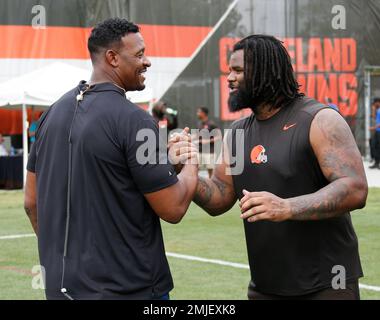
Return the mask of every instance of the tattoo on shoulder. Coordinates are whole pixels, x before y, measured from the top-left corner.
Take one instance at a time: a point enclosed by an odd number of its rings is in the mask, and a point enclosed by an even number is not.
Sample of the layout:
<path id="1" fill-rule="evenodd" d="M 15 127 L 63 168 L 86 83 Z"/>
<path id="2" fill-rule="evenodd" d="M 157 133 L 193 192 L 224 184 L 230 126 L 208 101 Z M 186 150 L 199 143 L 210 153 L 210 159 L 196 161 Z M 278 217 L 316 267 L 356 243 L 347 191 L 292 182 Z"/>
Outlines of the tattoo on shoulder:
<path id="1" fill-rule="evenodd" d="M 326 143 L 326 147 L 321 155 L 319 163 L 321 168 L 329 174 L 325 177 L 331 182 L 334 181 L 341 177 L 349 177 L 358 178 L 358 173 L 360 170 L 359 166 L 361 163 L 361 159 L 360 154 L 354 139 L 349 131 L 350 130 L 346 124 L 342 122 L 333 121 L 329 124 L 328 119 L 322 118 L 318 118 L 316 123 L 322 133 Z"/>

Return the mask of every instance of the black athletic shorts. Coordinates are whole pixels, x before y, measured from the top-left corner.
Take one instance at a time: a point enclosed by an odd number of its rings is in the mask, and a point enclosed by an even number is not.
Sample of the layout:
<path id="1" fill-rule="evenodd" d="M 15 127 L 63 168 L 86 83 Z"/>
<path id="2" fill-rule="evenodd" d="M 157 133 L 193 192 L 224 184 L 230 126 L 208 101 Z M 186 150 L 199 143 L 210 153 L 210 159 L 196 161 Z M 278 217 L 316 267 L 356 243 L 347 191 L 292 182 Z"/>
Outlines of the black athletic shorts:
<path id="1" fill-rule="evenodd" d="M 304 295 L 294 296 L 284 296 L 268 294 L 262 293 L 253 288 L 249 284 L 248 291 L 248 299 L 251 300 L 360 300 L 360 296 L 359 285 L 358 280 L 352 281 L 346 284 L 346 289 L 338 289 L 328 288 Z"/>

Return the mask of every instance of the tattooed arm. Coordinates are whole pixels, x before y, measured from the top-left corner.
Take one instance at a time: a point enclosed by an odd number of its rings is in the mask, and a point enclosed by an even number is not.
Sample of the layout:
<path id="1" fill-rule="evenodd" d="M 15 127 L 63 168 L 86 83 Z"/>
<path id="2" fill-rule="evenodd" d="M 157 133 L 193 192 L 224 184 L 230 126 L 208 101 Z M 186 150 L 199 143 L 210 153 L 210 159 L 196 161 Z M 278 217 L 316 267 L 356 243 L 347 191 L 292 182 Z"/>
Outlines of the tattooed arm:
<path id="1" fill-rule="evenodd" d="M 366 202 L 368 188 L 361 155 L 349 127 L 343 118 L 333 110 L 325 109 L 318 113 L 312 123 L 310 133 L 310 141 L 315 154 L 324 175 L 330 183 L 325 187 L 313 194 L 289 199 L 292 219 L 299 220 L 318 220 L 337 216 L 348 211 L 363 208 Z"/>
<path id="2" fill-rule="evenodd" d="M 260 220 L 280 221 L 289 220 L 320 220 L 338 216 L 348 211 L 365 207 L 368 190 L 366 178 L 360 153 L 349 127 L 343 118 L 335 110 L 325 109 L 318 112 L 311 124 L 310 133 L 310 142 L 322 171 L 325 177 L 330 183 L 325 187 L 314 193 L 287 199 L 283 199 L 267 192 L 253 192 L 243 191 L 244 195 L 241 201 L 242 218 L 252 222 Z"/>
<path id="3" fill-rule="evenodd" d="M 213 172 L 211 179 L 199 177 L 195 196 L 193 200 L 196 204 L 205 210 L 209 215 L 216 216 L 224 213 L 230 209 L 235 203 L 237 199 L 234 190 L 232 176 L 226 172 L 228 172 L 227 165 L 224 161 L 229 158 L 227 156 L 223 156 L 220 164 L 217 164 Z M 223 151 L 227 152 L 226 146 Z"/>

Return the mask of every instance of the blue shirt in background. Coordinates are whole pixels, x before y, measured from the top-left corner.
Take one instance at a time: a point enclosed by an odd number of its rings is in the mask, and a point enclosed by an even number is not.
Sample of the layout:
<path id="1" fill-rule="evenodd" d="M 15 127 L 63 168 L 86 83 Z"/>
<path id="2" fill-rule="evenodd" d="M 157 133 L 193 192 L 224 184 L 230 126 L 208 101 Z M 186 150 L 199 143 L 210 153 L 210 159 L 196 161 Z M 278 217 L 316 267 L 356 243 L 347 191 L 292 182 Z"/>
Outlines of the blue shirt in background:
<path id="1" fill-rule="evenodd" d="M 37 129 L 37 125 L 38 123 L 39 122 L 35 121 L 31 123 L 29 128 L 29 132 L 31 133 L 33 132 L 35 133 Z M 30 138 L 30 142 L 33 143 L 35 142 L 35 136 L 31 136 Z"/>

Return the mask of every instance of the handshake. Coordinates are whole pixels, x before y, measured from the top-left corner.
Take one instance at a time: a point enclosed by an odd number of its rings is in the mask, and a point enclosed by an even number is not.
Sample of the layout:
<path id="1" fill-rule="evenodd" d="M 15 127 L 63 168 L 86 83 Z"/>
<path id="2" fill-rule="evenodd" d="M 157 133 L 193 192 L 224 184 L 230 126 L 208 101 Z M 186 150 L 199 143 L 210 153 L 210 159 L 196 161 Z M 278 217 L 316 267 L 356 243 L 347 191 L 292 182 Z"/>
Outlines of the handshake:
<path id="1" fill-rule="evenodd" d="M 194 144 L 191 140 L 190 130 L 187 126 L 181 133 L 175 133 L 171 135 L 168 144 L 168 156 L 169 160 L 174 166 L 177 173 L 181 171 L 184 165 L 194 165 L 198 166 L 199 162 L 199 151 L 198 146 Z"/>

